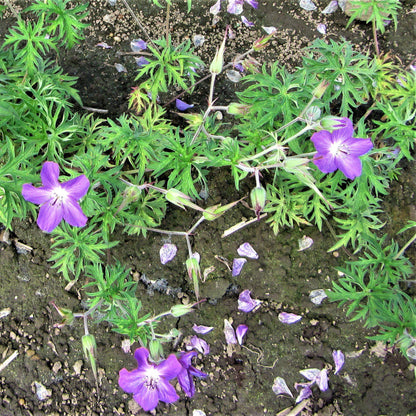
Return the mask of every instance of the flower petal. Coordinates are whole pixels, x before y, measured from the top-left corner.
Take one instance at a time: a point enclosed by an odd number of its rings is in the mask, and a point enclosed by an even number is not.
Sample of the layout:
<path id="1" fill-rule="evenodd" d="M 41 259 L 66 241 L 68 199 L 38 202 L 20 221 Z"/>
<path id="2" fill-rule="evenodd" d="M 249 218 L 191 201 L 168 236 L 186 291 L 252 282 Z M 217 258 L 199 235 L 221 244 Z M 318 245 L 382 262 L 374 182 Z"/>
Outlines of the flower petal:
<path id="1" fill-rule="evenodd" d="M 372 139 L 355 138 L 351 138 L 347 140 L 346 139 L 345 143 L 348 147 L 348 151 L 349 155 L 354 156 L 359 156 L 363 155 L 367 153 L 373 148 L 373 144 L 371 140 Z"/>
<path id="2" fill-rule="evenodd" d="M 338 167 L 336 163 L 335 158 L 329 153 L 321 154 L 323 153 L 317 153 L 314 157 L 312 161 L 318 168 L 321 172 L 326 173 L 330 173 L 335 171 Z"/>
<path id="3" fill-rule="evenodd" d="M 170 261 L 176 256 L 177 251 L 177 247 L 175 244 L 167 243 L 160 248 L 160 260 L 162 264 L 163 265 L 167 264 Z"/>
<path id="4" fill-rule="evenodd" d="M 88 179 L 85 175 L 81 175 L 77 177 L 67 181 L 67 182 L 61 184 L 60 186 L 66 190 L 70 196 L 76 200 L 78 200 L 85 196 L 88 191 L 90 184 Z"/>
<path id="5" fill-rule="evenodd" d="M 311 141 L 313 142 L 314 146 L 318 153 L 328 153 L 332 144 L 332 136 L 330 132 L 326 130 L 320 130 L 322 131 L 315 132 L 311 137 Z"/>
<path id="6" fill-rule="evenodd" d="M 225 319 L 224 320 L 224 333 L 227 345 L 232 344 L 237 344 L 237 340 L 234 329 L 231 324 L 229 320 Z"/>
<path id="7" fill-rule="evenodd" d="M 310 381 L 315 382 L 320 373 L 320 370 L 316 368 L 310 368 L 302 370 L 299 371 L 301 375 L 302 375 Z"/>
<path id="8" fill-rule="evenodd" d="M 232 276 L 234 277 L 239 275 L 244 265 L 247 261 L 247 259 L 243 258 L 235 258 L 233 259 L 232 270 Z"/>
<path id="9" fill-rule="evenodd" d="M 305 386 L 301 391 L 296 399 L 295 403 L 298 403 L 304 400 L 312 395 L 312 391 L 310 387 L 309 386 Z"/>
<path id="10" fill-rule="evenodd" d="M 144 411 L 150 411 L 156 408 L 158 404 L 160 398 L 159 389 L 151 389 L 147 388 L 143 381 L 137 385 L 137 389 L 133 395 L 134 400 L 142 407 Z"/>
<path id="11" fill-rule="evenodd" d="M 318 387 L 322 392 L 328 390 L 328 380 L 327 371 L 328 370 L 325 369 L 321 370 L 316 378 L 316 383 Z"/>
<path id="12" fill-rule="evenodd" d="M 302 316 L 291 313 L 284 312 L 280 312 L 278 316 L 279 321 L 286 324 L 292 324 L 297 322 L 301 320 L 302 318 Z"/>
<path id="13" fill-rule="evenodd" d="M 335 365 L 335 370 L 334 374 L 336 374 L 341 370 L 343 366 L 345 361 L 345 357 L 342 351 L 340 350 L 334 350 L 332 354 Z"/>
<path id="14" fill-rule="evenodd" d="M 293 395 L 289 388 L 288 387 L 285 381 L 282 377 L 276 377 L 274 380 L 274 382 L 272 388 L 273 392 L 277 395 L 285 394 L 291 396 L 289 397 L 293 397 Z"/>
<path id="15" fill-rule="evenodd" d="M 192 328 L 196 333 L 202 334 L 206 334 L 210 332 L 214 329 L 214 327 L 210 327 L 201 325 L 198 325 L 194 324 Z"/>
<path id="16" fill-rule="evenodd" d="M 41 175 L 42 184 L 46 187 L 51 188 L 59 184 L 58 180 L 59 176 L 59 166 L 57 163 L 48 161 L 44 163 L 42 167 L 40 177 Z"/>
<path id="17" fill-rule="evenodd" d="M 246 334 L 248 330 L 248 326 L 244 324 L 240 324 L 237 328 L 235 332 L 237 339 L 238 342 L 241 346 L 243 343 L 243 339 Z"/>
<path id="18" fill-rule="evenodd" d="M 159 399 L 160 400 L 166 403 L 172 403 L 180 399 L 179 398 L 179 397 L 175 390 L 175 389 L 169 382 L 164 379 L 160 379 L 158 383 L 157 382 L 157 387 Z"/>
<path id="19" fill-rule="evenodd" d="M 151 366 L 150 365 L 148 362 L 149 352 L 146 348 L 142 347 L 135 350 L 134 356 L 138 364 L 138 368 L 147 367 Z"/>
<path id="20" fill-rule="evenodd" d="M 256 299 L 252 299 L 250 294 L 250 290 L 246 289 L 240 293 L 238 301 L 238 310 L 239 310 L 243 312 L 248 313 L 256 309 L 261 303 L 261 301 Z"/>
<path id="21" fill-rule="evenodd" d="M 240 256 L 244 256 L 253 259 L 258 259 L 259 257 L 258 253 L 257 253 L 251 245 L 250 243 L 246 242 L 245 242 L 238 247 L 237 252 Z"/>
<path id="22" fill-rule="evenodd" d="M 129 371 L 125 368 L 124 368 L 119 371 L 119 378 L 118 382 L 121 389 L 128 393 L 134 393 L 137 391 L 138 387 L 141 383 L 144 375 L 142 371 L 135 370 Z"/>
<path id="23" fill-rule="evenodd" d="M 179 99 L 176 99 L 175 104 L 176 104 L 176 108 L 181 111 L 185 111 L 191 108 L 195 106 L 191 104 L 189 104 Z"/>
<path id="24" fill-rule="evenodd" d="M 157 369 L 161 377 L 162 377 L 167 380 L 169 380 L 176 377 L 182 369 L 182 365 L 174 354 L 170 354 L 168 358 L 164 360 L 158 365 L 157 364 Z"/>
<path id="25" fill-rule="evenodd" d="M 76 200 L 72 197 L 68 197 L 62 205 L 63 211 L 63 217 L 66 222 L 72 226 L 80 227 L 84 227 L 86 225 L 88 218 L 84 214 L 80 206 Z"/>
<path id="26" fill-rule="evenodd" d="M 183 368 L 181 372 L 178 374 L 177 378 L 180 386 L 184 392 L 188 397 L 193 397 L 195 392 L 195 386 L 192 377 L 187 369 Z"/>
<path id="27" fill-rule="evenodd" d="M 190 341 L 186 346 L 186 350 L 190 350 L 194 348 L 201 353 L 205 355 L 209 354 L 210 350 L 209 344 L 204 340 L 200 338 L 195 335 L 191 337 Z"/>
<path id="28" fill-rule="evenodd" d="M 362 171 L 362 163 L 361 161 L 358 157 L 354 156 L 352 157 L 348 157 L 337 159 L 336 162 L 338 169 L 342 171 L 346 177 L 352 180 L 361 175 Z"/>
<path id="29" fill-rule="evenodd" d="M 59 224 L 63 218 L 63 206 L 58 204 L 53 205 L 48 202 L 40 207 L 39 213 L 37 221 L 39 228 L 46 232 L 50 232 L 54 230 Z"/>
<path id="30" fill-rule="evenodd" d="M 22 190 L 22 194 L 23 198 L 29 202 L 40 205 L 45 203 L 51 199 L 51 192 L 49 188 L 42 187 L 38 188 L 35 187 L 31 184 L 27 184 L 29 183 L 23 185 Z"/>

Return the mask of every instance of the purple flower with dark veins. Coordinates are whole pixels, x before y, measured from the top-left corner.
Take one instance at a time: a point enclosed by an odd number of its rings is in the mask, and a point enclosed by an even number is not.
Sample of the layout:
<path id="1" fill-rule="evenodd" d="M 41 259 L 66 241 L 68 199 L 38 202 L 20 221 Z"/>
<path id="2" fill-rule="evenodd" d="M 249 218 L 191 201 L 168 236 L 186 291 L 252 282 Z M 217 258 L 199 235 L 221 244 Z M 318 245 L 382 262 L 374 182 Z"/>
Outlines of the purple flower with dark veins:
<path id="1" fill-rule="evenodd" d="M 359 157 L 370 151 L 374 147 L 370 139 L 357 138 L 353 138 L 353 127 L 351 122 L 344 127 L 335 130 L 331 132 L 326 130 L 322 130 L 317 132 L 312 135 L 311 139 L 317 151 L 313 159 L 313 163 L 324 173 L 331 173 L 338 169 L 342 171 L 346 177 L 352 180 L 361 175 L 362 169 L 362 164 Z"/>
<path id="2" fill-rule="evenodd" d="M 246 289 L 240 293 L 238 301 L 238 310 L 248 313 L 258 308 L 261 303 L 261 301 L 256 299 L 252 299 L 250 294 L 250 290 Z"/>
<path id="3" fill-rule="evenodd" d="M 185 393 L 189 397 L 193 397 L 195 392 L 195 387 L 193 377 L 203 378 L 208 375 L 197 369 L 191 365 L 191 359 L 198 354 L 194 351 L 186 353 L 182 352 L 179 357 L 179 361 L 182 366 L 182 370 L 180 372 L 177 377 L 179 384 Z"/>
<path id="4" fill-rule="evenodd" d="M 177 401 L 179 397 L 174 388 L 168 381 L 178 376 L 184 368 L 173 353 L 159 364 L 148 363 L 149 351 L 143 347 L 135 350 L 135 355 L 138 365 L 137 369 L 129 371 L 124 368 L 119 371 L 119 385 L 126 393 L 132 393 L 135 401 L 142 407 L 144 411 L 150 411 L 156 408 L 159 401 L 170 403 Z"/>
<path id="5" fill-rule="evenodd" d="M 58 182 L 59 174 L 59 164 L 47 161 L 43 165 L 40 174 L 43 186 L 38 188 L 28 183 L 24 184 L 22 188 L 22 195 L 24 199 L 30 202 L 41 206 L 38 214 L 37 224 L 43 231 L 50 232 L 56 228 L 63 219 L 72 226 L 81 227 L 85 226 L 88 219 L 84 214 L 78 202 L 87 193 L 90 183 L 85 175 L 81 175 L 62 183 Z"/>

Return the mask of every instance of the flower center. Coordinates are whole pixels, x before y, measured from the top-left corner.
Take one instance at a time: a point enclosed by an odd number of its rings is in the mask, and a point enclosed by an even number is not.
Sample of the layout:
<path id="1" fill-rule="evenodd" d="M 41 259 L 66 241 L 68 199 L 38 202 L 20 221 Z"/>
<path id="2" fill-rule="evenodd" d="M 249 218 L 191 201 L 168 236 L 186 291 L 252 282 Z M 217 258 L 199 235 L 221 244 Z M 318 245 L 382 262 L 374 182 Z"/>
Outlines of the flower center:
<path id="1" fill-rule="evenodd" d="M 347 156 L 349 154 L 349 150 L 347 146 L 345 146 L 345 144 L 338 142 L 336 142 L 331 144 L 329 151 L 332 156 L 336 158 Z"/>
<path id="2" fill-rule="evenodd" d="M 54 206 L 57 205 L 57 206 L 61 206 L 64 202 L 68 195 L 68 193 L 64 188 L 60 187 L 57 187 L 53 189 L 52 193 L 52 197 L 50 201 L 50 204 Z"/>
<path id="3" fill-rule="evenodd" d="M 160 379 L 160 376 L 158 370 L 154 367 L 150 367 L 146 372 L 146 374 L 144 382 L 145 385 L 148 390 L 153 390 L 157 388 L 157 385 Z"/>

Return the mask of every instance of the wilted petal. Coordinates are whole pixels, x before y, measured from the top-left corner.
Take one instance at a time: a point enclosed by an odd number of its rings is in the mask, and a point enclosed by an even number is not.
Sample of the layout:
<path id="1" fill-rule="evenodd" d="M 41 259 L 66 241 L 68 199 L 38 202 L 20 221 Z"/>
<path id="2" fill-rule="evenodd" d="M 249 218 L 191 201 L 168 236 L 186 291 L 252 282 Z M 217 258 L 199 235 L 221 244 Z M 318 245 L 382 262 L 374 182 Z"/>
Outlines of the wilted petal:
<path id="1" fill-rule="evenodd" d="M 133 52 L 139 52 L 148 48 L 146 42 L 141 39 L 136 39 L 131 41 L 130 45 Z"/>
<path id="2" fill-rule="evenodd" d="M 316 305 L 320 305 L 324 299 L 328 297 L 324 289 L 317 289 L 310 292 L 309 297 L 312 303 L 313 303 Z"/>
<path id="3" fill-rule="evenodd" d="M 325 8 L 322 12 L 324 14 L 329 14 L 335 12 L 338 7 L 338 1 L 336 0 L 332 0 Z"/>
<path id="4" fill-rule="evenodd" d="M 279 395 L 283 394 L 288 395 L 291 397 L 293 397 L 293 395 L 289 388 L 288 387 L 284 379 L 280 377 L 276 377 L 273 384 L 272 388 L 273 392 L 277 395 Z"/>
<path id="5" fill-rule="evenodd" d="M 150 62 L 143 56 L 138 57 L 140 58 L 135 58 L 136 61 L 136 65 L 137 64 L 139 68 L 141 68 L 149 64 Z"/>
<path id="6" fill-rule="evenodd" d="M 233 14 L 238 15 L 242 13 L 243 9 L 243 0 L 228 0 L 227 12 L 231 14 Z"/>
<path id="7" fill-rule="evenodd" d="M 189 351 L 190 350 L 195 349 L 199 352 L 204 354 L 205 355 L 209 354 L 210 350 L 208 343 L 204 340 L 200 338 L 195 335 L 196 336 L 191 337 L 190 342 L 186 345 L 186 349 Z"/>
<path id="8" fill-rule="evenodd" d="M 214 16 L 218 14 L 220 12 L 221 4 L 221 0 L 218 0 L 212 7 L 211 5 L 210 12 L 210 13 L 214 15 Z"/>
<path id="9" fill-rule="evenodd" d="M 312 395 L 312 391 L 310 387 L 311 386 L 305 386 L 301 391 L 296 399 L 296 403 L 298 403 L 306 399 Z"/>
<path id="10" fill-rule="evenodd" d="M 245 2 L 249 4 L 252 7 L 256 9 L 258 8 L 258 1 L 256 0 L 245 0 Z"/>
<path id="11" fill-rule="evenodd" d="M 304 10 L 311 11 L 316 10 L 317 7 L 316 6 L 313 2 L 314 1 L 308 0 L 300 0 L 299 4 Z"/>
<path id="12" fill-rule="evenodd" d="M 236 335 L 234 329 L 229 321 L 230 320 L 224 319 L 224 333 L 227 345 L 230 344 L 237 344 L 237 340 Z"/>
<path id="13" fill-rule="evenodd" d="M 250 243 L 246 242 L 245 242 L 238 247 L 237 252 L 240 256 L 244 256 L 253 259 L 257 259 L 260 257 L 259 256 L 255 250 L 253 248 Z"/>
<path id="14" fill-rule="evenodd" d="M 104 49 L 109 49 L 113 47 L 109 45 L 105 42 L 101 42 L 97 44 L 96 45 L 96 46 L 101 47 Z"/>
<path id="15" fill-rule="evenodd" d="M 269 35 L 277 31 L 276 27 L 272 26 L 268 27 L 262 26 L 263 30 L 265 30 L 265 32 Z"/>
<path id="16" fill-rule="evenodd" d="M 233 259 L 232 272 L 232 276 L 234 276 L 234 277 L 239 275 L 244 265 L 247 261 L 247 259 L 243 258 L 235 258 Z"/>
<path id="17" fill-rule="evenodd" d="M 239 310 L 246 313 L 250 312 L 257 308 L 261 303 L 261 301 L 256 299 L 252 299 L 250 294 L 250 290 L 246 289 L 240 293 L 238 301 L 238 310 Z"/>
<path id="18" fill-rule="evenodd" d="M 186 111 L 188 109 L 193 107 L 195 105 L 188 104 L 185 102 L 179 99 L 176 99 L 175 104 L 176 102 L 176 108 L 181 111 Z"/>
<path id="19" fill-rule="evenodd" d="M 246 25 L 248 27 L 254 26 L 254 23 L 248 20 L 245 16 L 241 16 L 242 23 Z"/>
<path id="20" fill-rule="evenodd" d="M 326 391 L 328 388 L 328 380 L 327 371 L 328 370 L 324 369 L 322 370 L 321 370 L 316 378 L 316 383 L 320 390 L 322 391 Z"/>
<path id="21" fill-rule="evenodd" d="M 167 243 L 161 247 L 160 252 L 160 260 L 163 265 L 164 265 L 170 261 L 176 256 L 177 252 L 177 247 L 175 244 Z"/>
<path id="22" fill-rule="evenodd" d="M 308 369 L 300 370 L 299 373 L 309 380 L 313 382 L 315 382 L 320 373 L 320 370 L 315 368 L 310 368 Z"/>
<path id="23" fill-rule="evenodd" d="M 241 346 L 243 343 L 243 339 L 246 334 L 248 330 L 248 326 L 244 324 L 240 324 L 237 328 L 235 332 L 237 339 L 238 342 Z"/>
<path id="24" fill-rule="evenodd" d="M 193 42 L 196 48 L 202 46 L 205 41 L 205 39 L 204 35 L 199 34 L 195 34 L 193 38 Z M 193 72 L 196 72 L 195 69 L 192 68 Z"/>
<path id="25" fill-rule="evenodd" d="M 332 354 L 335 365 L 335 370 L 334 374 L 336 374 L 341 370 L 343 366 L 345 361 L 345 357 L 342 351 L 340 350 L 334 350 Z"/>
<path id="26" fill-rule="evenodd" d="M 192 328 L 196 333 L 202 334 L 206 334 L 210 332 L 214 329 L 214 327 L 210 327 L 201 325 L 198 325 L 194 324 Z"/>
<path id="27" fill-rule="evenodd" d="M 317 31 L 322 34 L 325 35 L 327 31 L 327 29 L 326 25 L 322 23 L 317 25 Z"/>
<path id="28" fill-rule="evenodd" d="M 302 318 L 302 316 L 291 313 L 283 312 L 281 312 L 278 316 L 279 321 L 286 324 L 292 324 L 297 322 L 301 320 Z"/>

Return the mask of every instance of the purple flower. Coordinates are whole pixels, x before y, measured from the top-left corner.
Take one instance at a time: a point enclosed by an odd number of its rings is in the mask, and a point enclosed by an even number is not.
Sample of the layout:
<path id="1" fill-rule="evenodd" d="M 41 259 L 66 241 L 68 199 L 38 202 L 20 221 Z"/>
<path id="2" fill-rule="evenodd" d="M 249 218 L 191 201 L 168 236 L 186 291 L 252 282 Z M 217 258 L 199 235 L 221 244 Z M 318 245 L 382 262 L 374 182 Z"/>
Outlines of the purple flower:
<path id="1" fill-rule="evenodd" d="M 259 257 L 258 253 L 257 253 L 251 245 L 250 243 L 246 242 L 245 242 L 238 247 L 237 252 L 240 256 L 244 256 L 253 259 L 258 259 Z"/>
<path id="2" fill-rule="evenodd" d="M 37 221 L 38 226 L 44 231 L 50 232 L 56 228 L 63 218 L 68 223 L 73 226 L 81 227 L 85 226 L 88 219 L 83 213 L 78 201 L 87 193 L 90 183 L 85 175 L 81 175 L 61 184 L 58 180 L 59 174 L 59 164 L 52 162 L 45 162 L 42 167 L 40 174 L 43 186 L 38 188 L 28 183 L 23 185 L 22 192 L 23 197 L 28 201 L 35 204 L 41 205 Z"/>
<path id="3" fill-rule="evenodd" d="M 182 370 L 180 372 L 177 377 L 180 385 L 183 390 L 188 397 L 193 397 L 195 392 L 195 387 L 193 379 L 193 376 L 200 378 L 208 376 L 205 373 L 197 369 L 191 365 L 191 359 L 198 354 L 194 351 L 186 353 L 182 352 L 179 357 L 179 361 L 182 366 Z"/>
<path id="4" fill-rule="evenodd" d="M 250 294 L 250 290 L 246 289 L 240 293 L 238 301 L 238 309 L 243 312 L 249 313 L 250 312 L 257 308 L 261 303 L 261 301 L 256 299 L 252 299 Z"/>
<path id="5" fill-rule="evenodd" d="M 340 350 L 334 350 L 332 354 L 335 365 L 335 370 L 334 374 L 336 374 L 341 370 L 343 366 L 345 361 L 345 357 L 342 351 Z"/>
<path id="6" fill-rule="evenodd" d="M 135 355 L 138 365 L 137 369 L 129 371 L 124 368 L 119 371 L 119 385 L 126 393 L 132 393 L 135 401 L 146 411 L 150 411 L 156 408 L 159 401 L 170 403 L 177 401 L 179 397 L 174 388 L 168 381 L 178 376 L 183 369 L 183 367 L 174 354 L 172 354 L 158 365 L 148 362 L 149 351 L 143 347 L 135 350 Z"/>
<path id="7" fill-rule="evenodd" d="M 187 104 L 187 103 L 179 99 L 176 99 L 176 105 L 177 109 L 181 111 L 185 111 L 189 109 L 190 108 L 194 107 L 194 105 Z"/>
<path id="8" fill-rule="evenodd" d="M 247 259 L 243 258 L 235 258 L 233 259 L 232 272 L 232 276 L 234 277 L 239 275 L 244 265 L 247 261 Z"/>
<path id="9" fill-rule="evenodd" d="M 351 122 L 344 127 L 337 129 L 332 132 L 325 130 L 318 131 L 312 135 L 311 139 L 317 151 L 313 159 L 313 163 L 324 173 L 334 172 L 336 169 L 340 169 L 346 177 L 352 180 L 356 177 L 361 175 L 362 169 L 362 164 L 359 156 L 364 155 L 372 149 L 373 145 L 370 139 L 353 138 L 353 127 Z"/>
<path id="10" fill-rule="evenodd" d="M 278 316 L 279 321 L 286 324 L 292 324 L 297 322 L 301 320 L 302 318 L 302 316 L 291 313 L 283 312 L 281 312 Z"/>
<path id="11" fill-rule="evenodd" d="M 160 252 L 160 260 L 163 265 L 167 264 L 170 261 L 175 257 L 177 252 L 177 248 L 175 244 L 167 243 L 161 247 Z"/>
<path id="12" fill-rule="evenodd" d="M 195 349 L 201 353 L 205 355 L 209 354 L 210 350 L 209 344 L 204 340 L 195 335 L 193 336 L 192 336 L 189 342 L 186 346 L 186 349 L 189 350 Z"/>

